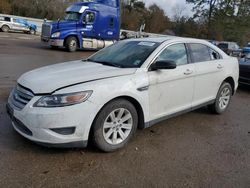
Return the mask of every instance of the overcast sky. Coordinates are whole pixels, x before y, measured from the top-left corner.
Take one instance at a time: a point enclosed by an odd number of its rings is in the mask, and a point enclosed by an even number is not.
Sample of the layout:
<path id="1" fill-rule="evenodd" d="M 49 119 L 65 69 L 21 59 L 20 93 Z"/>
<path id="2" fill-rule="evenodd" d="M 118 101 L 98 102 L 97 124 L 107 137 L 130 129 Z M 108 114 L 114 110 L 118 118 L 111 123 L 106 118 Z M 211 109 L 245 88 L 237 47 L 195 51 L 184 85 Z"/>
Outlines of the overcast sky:
<path id="1" fill-rule="evenodd" d="M 192 10 L 191 12 L 192 6 L 191 4 L 186 4 L 186 0 L 141 0 L 143 1 L 147 4 L 145 5 L 148 6 L 154 3 L 155 3 L 159 6 L 165 11 L 166 15 L 170 16 L 171 18 L 174 14 L 174 13 L 173 9 L 177 6 L 181 7 L 186 10 L 183 11 L 184 16 L 185 15 L 187 15 L 191 16 L 192 14 Z"/>

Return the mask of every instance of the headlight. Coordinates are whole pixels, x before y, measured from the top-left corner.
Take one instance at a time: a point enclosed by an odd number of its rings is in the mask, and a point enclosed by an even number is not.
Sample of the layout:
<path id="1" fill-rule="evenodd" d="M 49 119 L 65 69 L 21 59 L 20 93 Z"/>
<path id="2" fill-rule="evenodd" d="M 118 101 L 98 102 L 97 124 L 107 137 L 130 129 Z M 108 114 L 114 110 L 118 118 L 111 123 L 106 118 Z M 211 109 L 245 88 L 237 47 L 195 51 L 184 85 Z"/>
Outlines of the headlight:
<path id="1" fill-rule="evenodd" d="M 52 38 L 59 38 L 60 36 L 60 32 L 56 32 L 52 34 L 51 37 Z"/>
<path id="2" fill-rule="evenodd" d="M 91 96 L 92 92 L 93 91 L 83 91 L 85 92 L 80 92 L 64 94 L 50 95 L 41 97 L 33 106 L 36 107 L 60 107 L 72 105 L 81 103 L 85 101 Z"/>

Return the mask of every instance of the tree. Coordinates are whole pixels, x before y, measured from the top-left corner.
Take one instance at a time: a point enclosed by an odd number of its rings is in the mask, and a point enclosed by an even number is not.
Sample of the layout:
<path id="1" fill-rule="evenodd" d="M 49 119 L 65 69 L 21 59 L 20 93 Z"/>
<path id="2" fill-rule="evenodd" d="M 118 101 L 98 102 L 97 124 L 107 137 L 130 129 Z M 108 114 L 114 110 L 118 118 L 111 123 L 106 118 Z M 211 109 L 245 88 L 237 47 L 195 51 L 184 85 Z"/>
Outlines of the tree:
<path id="1" fill-rule="evenodd" d="M 194 17 L 203 17 L 207 19 L 207 37 L 210 38 L 211 36 L 211 30 L 212 16 L 216 8 L 216 6 L 219 1 L 220 0 L 186 0 L 186 2 L 191 3 L 193 3 L 195 5 L 193 9 L 193 10 L 197 12 L 195 13 Z"/>
<path id="2" fill-rule="evenodd" d="M 145 23 L 146 25 L 145 30 L 146 32 L 161 33 L 170 28 L 170 23 L 169 19 L 161 8 L 155 4 L 152 5 L 148 8 L 145 7 L 145 3 L 136 0 L 132 0 L 129 4 L 122 1 L 122 9 L 121 22 L 122 20 L 121 27 L 124 29 L 126 29 L 138 31 L 141 25 Z"/>
<path id="3" fill-rule="evenodd" d="M 169 28 L 170 24 L 169 18 L 166 16 L 165 15 L 164 11 L 160 7 L 155 4 L 154 4 L 150 6 L 149 9 L 148 15 L 146 21 L 146 31 L 154 33 L 161 33 L 165 31 L 165 30 Z"/>
<path id="4" fill-rule="evenodd" d="M 180 21 L 184 16 L 185 18 L 184 13 L 186 9 L 185 6 L 183 6 L 179 4 L 175 5 L 172 9 L 173 17 L 173 21 L 176 22 Z"/>
<path id="5" fill-rule="evenodd" d="M 10 0 L 1 0 L 0 5 L 0 12 L 4 14 L 10 14 L 11 12 L 11 5 L 9 1 Z"/>

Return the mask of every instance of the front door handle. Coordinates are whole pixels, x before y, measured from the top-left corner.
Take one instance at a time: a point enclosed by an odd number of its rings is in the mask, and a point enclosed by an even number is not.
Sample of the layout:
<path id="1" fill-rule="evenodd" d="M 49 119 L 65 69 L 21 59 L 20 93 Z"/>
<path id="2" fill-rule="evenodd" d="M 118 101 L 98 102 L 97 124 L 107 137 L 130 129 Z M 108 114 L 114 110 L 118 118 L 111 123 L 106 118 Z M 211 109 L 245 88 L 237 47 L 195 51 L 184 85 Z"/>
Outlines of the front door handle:
<path id="1" fill-rule="evenodd" d="M 193 73 L 193 71 L 189 69 L 187 69 L 184 73 L 184 75 L 189 75 Z"/>
<path id="2" fill-rule="evenodd" d="M 218 64 L 217 67 L 218 69 L 222 69 L 224 67 L 220 64 Z"/>

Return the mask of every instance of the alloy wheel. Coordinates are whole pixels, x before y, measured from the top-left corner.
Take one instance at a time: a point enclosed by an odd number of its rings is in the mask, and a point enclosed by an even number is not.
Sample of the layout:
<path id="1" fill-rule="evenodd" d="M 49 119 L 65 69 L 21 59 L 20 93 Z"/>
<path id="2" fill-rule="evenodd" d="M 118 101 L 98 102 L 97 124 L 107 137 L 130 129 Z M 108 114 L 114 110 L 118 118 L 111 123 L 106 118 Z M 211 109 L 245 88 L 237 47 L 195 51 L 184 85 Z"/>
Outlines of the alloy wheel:
<path id="1" fill-rule="evenodd" d="M 223 110 L 228 106 L 230 99 L 231 95 L 230 90 L 229 88 L 225 87 L 221 92 L 219 99 L 219 106 L 221 110 Z"/>
<path id="2" fill-rule="evenodd" d="M 127 109 L 123 108 L 119 108 L 112 111 L 107 117 L 104 122 L 103 129 L 103 135 L 106 142 L 112 145 L 116 145 L 121 143 L 126 140 L 130 133 L 132 129 L 133 125 L 133 119 L 131 114 Z"/>

